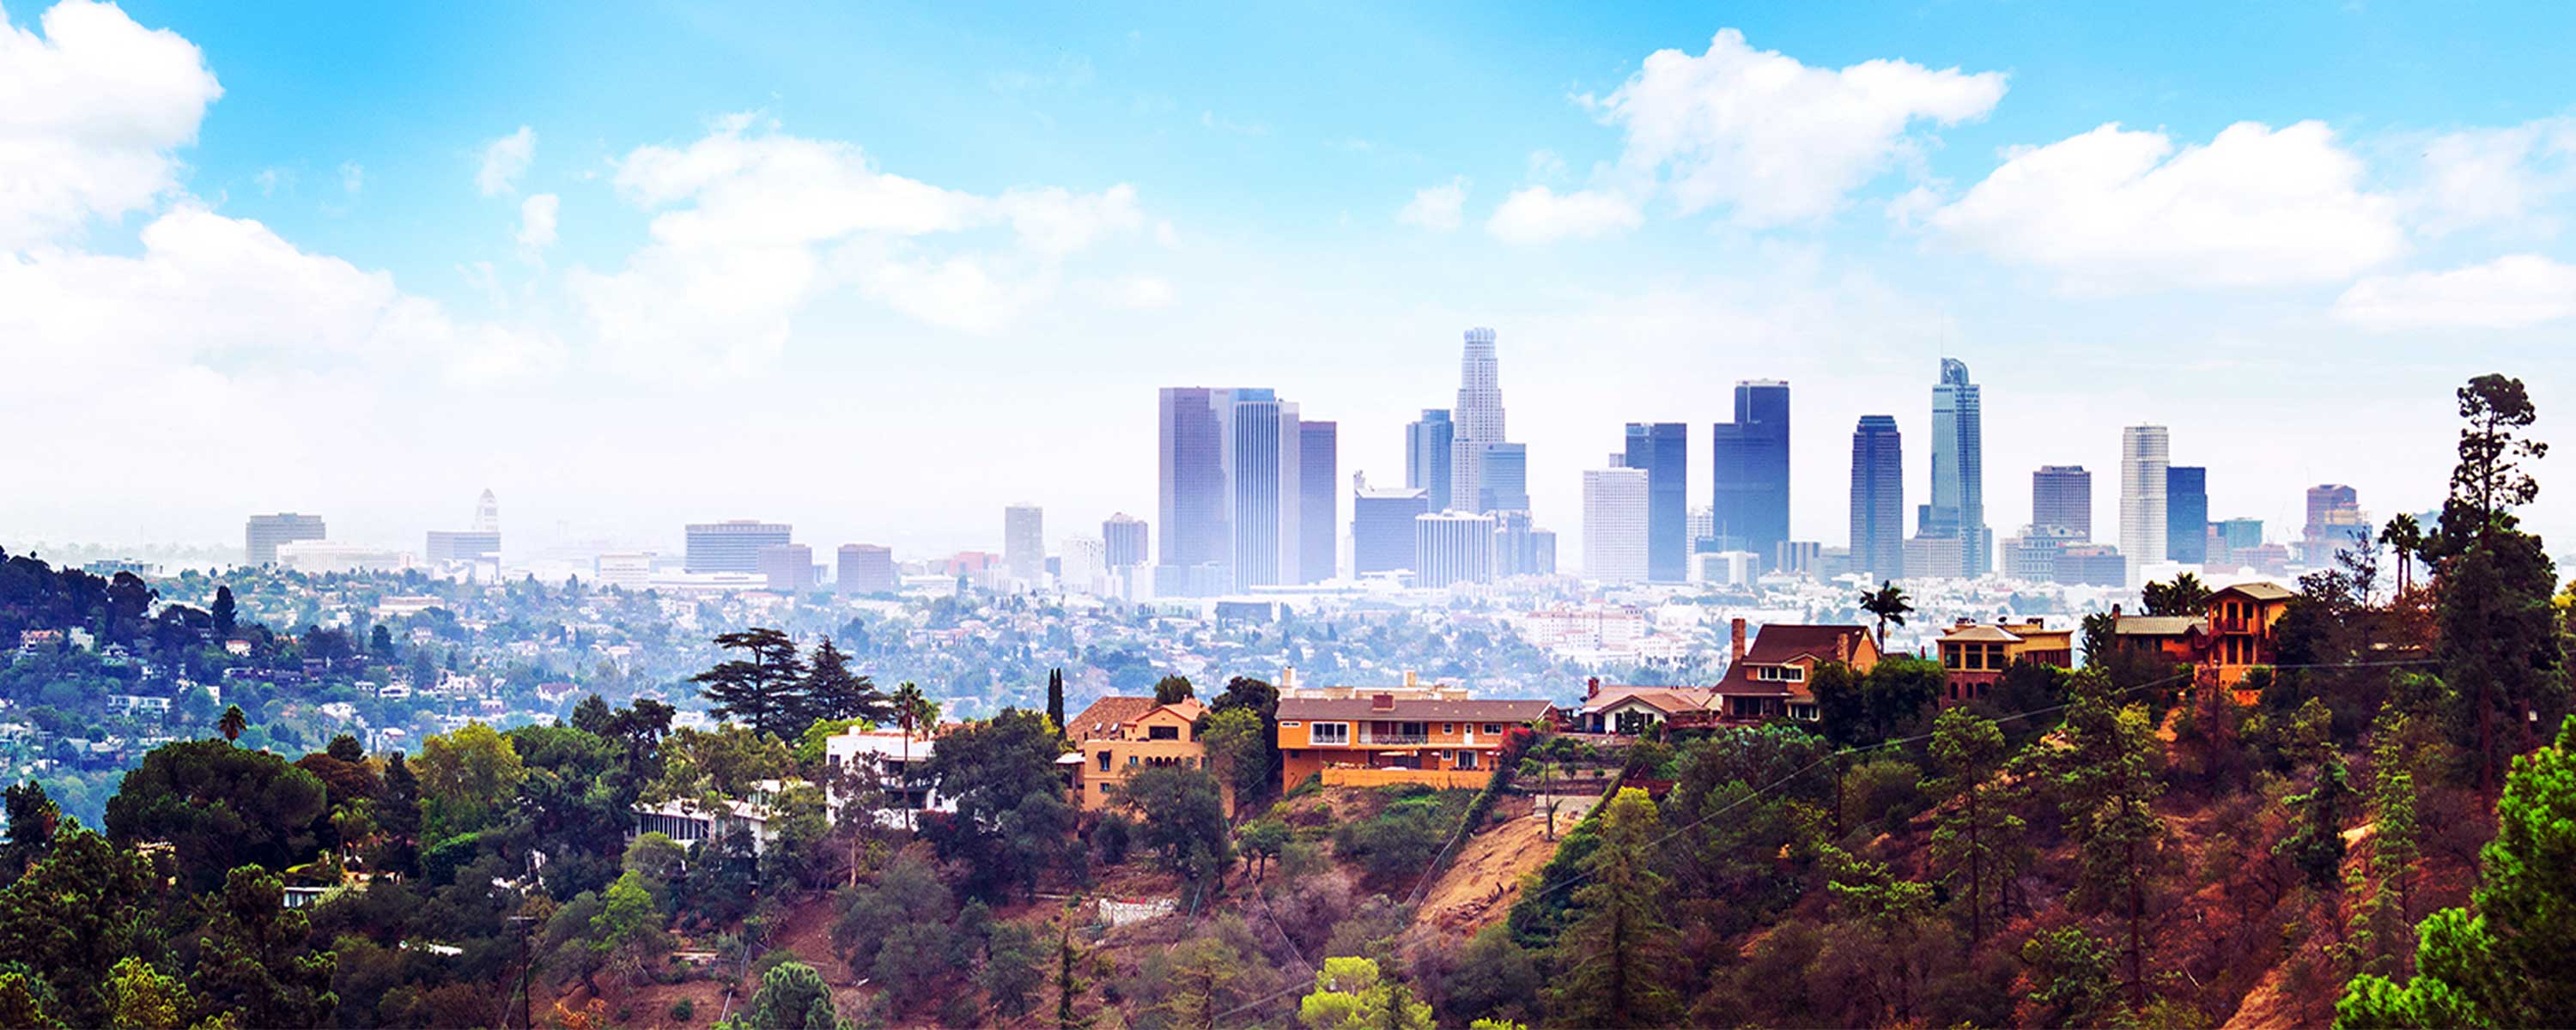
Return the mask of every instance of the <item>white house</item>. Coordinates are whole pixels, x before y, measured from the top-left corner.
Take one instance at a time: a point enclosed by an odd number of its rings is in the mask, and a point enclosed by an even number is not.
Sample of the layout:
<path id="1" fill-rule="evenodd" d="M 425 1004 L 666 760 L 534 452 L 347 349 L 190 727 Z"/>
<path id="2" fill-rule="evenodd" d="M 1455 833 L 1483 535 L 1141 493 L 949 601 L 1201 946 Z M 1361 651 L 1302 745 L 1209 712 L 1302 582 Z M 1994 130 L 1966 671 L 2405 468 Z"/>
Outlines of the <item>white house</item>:
<path id="1" fill-rule="evenodd" d="M 826 739 L 826 757 L 829 767 L 836 772 L 850 768 L 856 763 L 868 763 L 878 777 L 891 803 L 872 812 L 880 826 L 912 826 L 914 811 L 954 812 L 955 802 L 939 793 L 936 782 L 910 782 L 919 775 L 936 751 L 936 738 L 914 734 L 908 742 L 904 733 L 853 729 Z M 831 809 L 838 814 L 843 804 L 836 791 L 826 791 Z"/>

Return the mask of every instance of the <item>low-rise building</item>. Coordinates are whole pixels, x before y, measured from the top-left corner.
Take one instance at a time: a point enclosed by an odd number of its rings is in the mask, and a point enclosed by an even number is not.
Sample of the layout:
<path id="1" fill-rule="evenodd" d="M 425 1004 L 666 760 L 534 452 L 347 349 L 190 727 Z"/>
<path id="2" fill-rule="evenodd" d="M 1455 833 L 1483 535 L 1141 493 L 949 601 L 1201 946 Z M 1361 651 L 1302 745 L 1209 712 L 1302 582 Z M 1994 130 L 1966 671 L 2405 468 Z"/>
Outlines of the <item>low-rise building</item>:
<path id="1" fill-rule="evenodd" d="M 1983 698 L 2015 663 L 2026 662 L 2063 668 L 2073 665 L 2073 629 L 2048 629 L 2042 620 L 2032 619 L 2017 623 L 1978 624 L 1963 618 L 1936 641 L 1947 684 L 1940 700 L 1944 707 Z"/>
<path id="2" fill-rule="evenodd" d="M 826 765 L 837 774 L 853 771 L 874 775 L 883 801 L 868 812 L 881 827 L 911 827 L 917 822 L 916 813 L 925 811 L 954 812 L 956 803 L 939 792 L 937 782 L 929 778 L 925 769 L 936 753 L 937 738 L 917 733 L 909 736 L 901 732 L 853 729 L 825 739 Z M 837 818 L 848 818 L 838 782 L 827 783 L 827 803 Z"/>
<path id="3" fill-rule="evenodd" d="M 1679 717 L 1687 724 L 1702 713 L 1716 712 L 1719 693 L 1713 688 L 1603 685 L 1598 678 L 1587 679 L 1585 698 L 1574 719 L 1581 732 L 1636 735 Z"/>
<path id="4" fill-rule="evenodd" d="M 2230 691 L 2237 703 L 2250 705 L 2260 699 L 2242 686 L 2251 670 L 2278 662 L 2278 646 L 2274 629 L 2298 595 L 2277 584 L 2261 581 L 2231 585 L 2211 593 L 2202 614 L 2181 616 L 2127 616 L 2114 609 L 2114 639 L 2116 646 L 2129 653 L 2154 651 L 2177 663 L 2200 667 L 2208 681 Z"/>
<path id="5" fill-rule="evenodd" d="M 1745 645 L 1741 620 L 1737 621 L 1734 634 L 1735 657 L 1725 678 L 1715 687 L 1717 721 L 1741 724 L 1758 723 L 1779 718 L 1807 721 L 1817 718 L 1817 705 L 1809 687 L 1816 669 L 1828 663 L 1842 664 L 1862 673 L 1872 669 L 1880 658 L 1880 647 L 1865 627 L 1854 625 L 1769 624 L 1762 627 L 1749 648 Z"/>
<path id="6" fill-rule="evenodd" d="M 1375 774 L 1342 777 L 1355 784 L 1411 782 L 1443 787 L 1479 787 L 1484 783 L 1510 728 L 1547 716 L 1551 707 L 1546 700 L 1487 700 L 1405 697 L 1388 690 L 1348 697 L 1282 696 L 1277 713 L 1277 739 L 1283 762 L 1283 790 L 1317 774 L 1332 782 L 1337 772 L 1371 771 Z"/>
<path id="7" fill-rule="evenodd" d="M 1069 730 L 1083 758 L 1074 784 L 1080 806 L 1087 810 L 1105 809 L 1116 803 L 1118 789 L 1143 768 L 1167 767 L 1206 768 L 1205 750 L 1197 737 L 1196 723 L 1208 710 L 1194 698 L 1163 706 L 1145 697 L 1107 697 L 1095 702 L 1070 721 Z M 1231 811 L 1231 794 L 1228 790 L 1227 807 Z"/>

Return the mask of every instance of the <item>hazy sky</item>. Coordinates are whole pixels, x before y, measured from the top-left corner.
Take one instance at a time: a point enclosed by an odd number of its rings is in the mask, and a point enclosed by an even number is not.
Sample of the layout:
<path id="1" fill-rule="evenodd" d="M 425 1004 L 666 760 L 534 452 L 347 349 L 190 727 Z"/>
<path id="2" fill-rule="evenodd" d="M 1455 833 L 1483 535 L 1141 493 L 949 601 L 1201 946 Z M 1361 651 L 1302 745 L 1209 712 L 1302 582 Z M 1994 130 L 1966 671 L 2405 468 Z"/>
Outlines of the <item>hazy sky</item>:
<path id="1" fill-rule="evenodd" d="M 1528 442 L 1536 515 L 1579 563 L 1581 469 L 1599 466 L 1629 420 L 1692 422 L 1693 505 L 1707 503 L 1707 436 L 1738 378 L 1788 378 L 1795 388 L 1795 533 L 1837 545 L 1847 538 L 1848 433 L 1860 413 L 1895 414 L 1906 436 L 1910 508 L 1925 492 L 1929 393 L 1940 354 L 1963 357 L 1984 386 L 1988 519 L 2002 536 L 2027 520 L 2032 467 L 2077 462 L 2096 470 L 2096 538 L 2116 539 L 2118 427 L 2147 420 L 2171 425 L 2175 463 L 2209 465 L 2213 516 L 2253 515 L 2291 532 L 2305 485 L 2348 481 L 2374 515 L 2433 506 L 2450 458 L 2453 386 L 2496 369 L 2529 381 L 2552 439 L 2576 422 L 2567 343 L 2575 326 L 2576 6 L 2335 3 L 2136 7 L 1966 3 L 1701 7 L 1478 4 L 1179 10 L 1167 5 L 860 11 L 853 5 L 90 5 L 9 8 L 0 59 L 0 541 L 237 541 L 248 511 L 323 512 L 337 537 L 418 546 L 422 529 L 465 525 L 477 490 L 496 489 L 515 551 L 560 535 L 671 545 L 682 522 L 744 516 L 795 522 L 804 543 L 891 542 L 904 554 L 999 545 L 1004 503 L 1044 503 L 1051 542 L 1120 509 L 1152 517 L 1155 386 L 1269 386 L 1342 427 L 1342 470 L 1401 480 L 1401 423 L 1452 397 L 1461 329 L 1495 326 L 1513 437 Z M 2576 484 L 2548 464 L 2536 523 L 2559 537 L 2576 528 Z"/>

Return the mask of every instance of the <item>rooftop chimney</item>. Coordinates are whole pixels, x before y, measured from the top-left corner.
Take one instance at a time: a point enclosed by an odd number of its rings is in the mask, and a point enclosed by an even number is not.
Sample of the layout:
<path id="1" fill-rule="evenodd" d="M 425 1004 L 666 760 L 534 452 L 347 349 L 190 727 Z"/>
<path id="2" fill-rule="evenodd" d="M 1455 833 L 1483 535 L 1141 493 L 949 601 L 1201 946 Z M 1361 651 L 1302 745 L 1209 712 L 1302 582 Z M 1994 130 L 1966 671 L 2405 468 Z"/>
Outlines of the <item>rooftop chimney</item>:
<path id="1" fill-rule="evenodd" d="M 1597 676 L 1587 678 L 1585 699 L 1589 700 L 1597 697 L 1600 690 L 1600 680 Z"/>
<path id="2" fill-rule="evenodd" d="M 1747 645 L 1746 635 L 1747 629 L 1746 619 L 1740 617 L 1736 617 L 1731 620 L 1731 649 L 1733 662 L 1740 662 L 1746 653 Z"/>
<path id="3" fill-rule="evenodd" d="M 1296 669 L 1292 666 L 1284 666 L 1281 671 L 1278 686 L 1282 690 L 1294 689 L 1296 683 Z"/>
<path id="4" fill-rule="evenodd" d="M 1418 682 L 1417 673 L 1413 670 L 1405 670 L 1403 677 L 1403 685 L 1407 690 L 1416 689 Z"/>
<path id="5" fill-rule="evenodd" d="M 1392 711 L 1395 707 L 1395 699 L 1392 693 L 1377 693 L 1371 697 L 1371 711 Z"/>

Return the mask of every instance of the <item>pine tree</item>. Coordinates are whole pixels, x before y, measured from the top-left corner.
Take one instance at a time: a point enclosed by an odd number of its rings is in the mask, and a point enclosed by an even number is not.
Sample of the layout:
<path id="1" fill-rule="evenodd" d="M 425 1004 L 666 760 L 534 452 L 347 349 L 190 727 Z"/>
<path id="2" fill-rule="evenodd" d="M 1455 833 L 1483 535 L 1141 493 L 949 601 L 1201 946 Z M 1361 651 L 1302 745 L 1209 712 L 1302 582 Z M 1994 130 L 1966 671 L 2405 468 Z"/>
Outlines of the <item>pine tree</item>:
<path id="1" fill-rule="evenodd" d="M 331 988 L 336 957 L 330 952 L 314 952 L 310 946 L 306 915 L 282 906 L 283 886 L 279 878 L 255 866 L 232 869 L 214 902 L 215 910 L 198 941 L 198 956 L 192 980 L 203 994 L 204 1016 L 234 1013 L 243 1027 L 317 1027 L 329 1021 L 338 1001 Z"/>
<path id="2" fill-rule="evenodd" d="M 2089 669 L 2076 679 L 2076 696 L 2064 721 L 2069 748 L 2061 757 L 2058 786 L 2068 834 L 2077 844 L 2081 864 L 2074 900 L 2085 909 L 2114 913 L 2125 923 L 2125 963 L 2132 1004 L 2142 1008 L 2146 1002 L 2145 925 L 2150 894 L 2168 829 L 2151 807 L 2164 790 L 2154 764 L 2161 750 L 2143 705 L 2120 705 L 2105 675 Z"/>
<path id="3" fill-rule="evenodd" d="M 1964 882 L 1964 895 L 1969 911 L 1971 941 L 1984 940 L 1987 912 L 2019 869 L 2025 823 L 2003 804 L 2002 789 L 1994 782 L 2007 756 L 2003 736 L 1997 724 L 1962 707 L 1946 710 L 1937 718 L 1929 748 L 1939 778 L 1932 784 L 1935 795 L 1952 799 L 1941 811 L 1932 842 L 1935 860 Z"/>
<path id="4" fill-rule="evenodd" d="M 228 640 L 237 628 L 237 607 L 235 599 L 228 585 L 219 585 L 215 598 L 211 606 L 210 614 L 214 635 L 220 640 Z"/>
<path id="5" fill-rule="evenodd" d="M 792 721 L 807 724 L 820 720 L 866 719 L 876 723 L 887 722 L 893 713 L 893 705 L 868 676 L 852 674 L 850 667 L 851 656 L 837 648 L 831 638 L 827 636 L 822 638 L 805 663 L 807 670 L 802 690 L 805 709 Z"/>
<path id="6" fill-rule="evenodd" d="M 793 740 L 806 723 L 796 721 L 809 711 L 803 692 L 803 666 L 793 642 L 779 629 L 757 628 L 721 634 L 714 639 L 720 647 L 749 654 L 748 658 L 729 659 L 691 678 L 710 702 L 714 715 L 747 723 L 756 732 Z"/>
<path id="7" fill-rule="evenodd" d="M 2288 857 L 2312 887 L 2322 890 L 2337 888 L 2342 883 L 2341 866 L 2347 847 L 2342 835 L 2344 816 L 2353 796 L 2341 758 L 2329 756 L 2319 767 L 2315 785 L 2309 792 L 2287 799 L 2299 813 L 2298 827 L 2275 847 L 2275 853 Z"/>
<path id="8" fill-rule="evenodd" d="M 2538 537 L 2521 531 L 2512 509 L 2535 499 L 2539 486 L 2522 464 L 2545 457 L 2547 445 L 2524 435 L 2537 414 L 2521 381 L 2493 374 L 2474 378 L 2457 392 L 2459 415 L 2465 422 L 2437 540 L 2427 549 L 2435 560 L 2439 650 L 2445 683 L 2456 695 L 2451 722 L 2454 737 L 2472 756 L 2480 790 L 2490 789 L 2512 754 L 2528 744 L 2532 713 L 2551 721 L 2564 709 L 2566 694 L 2562 652 L 2551 601 L 2555 591 L 2554 570 Z"/>
<path id="9" fill-rule="evenodd" d="M 1047 701 L 1047 713 L 1051 722 L 1061 734 L 1066 730 L 1066 700 L 1063 679 L 1063 669 L 1055 668 L 1049 671 Z"/>
<path id="10" fill-rule="evenodd" d="M 384 843 L 376 860 L 379 866 L 386 871 L 406 876 L 418 875 L 418 837 L 421 827 L 420 790 L 417 777 L 410 769 L 402 752 L 395 752 L 389 760 L 384 777 L 384 789 L 372 803 L 373 816 Z"/>
<path id="11" fill-rule="evenodd" d="M 12 784 L 5 789 L 7 839 L 5 844 L 0 844 L 0 886 L 14 882 L 49 850 L 61 819 L 61 811 L 39 782 L 31 781 L 23 784 Z"/>
<path id="12" fill-rule="evenodd" d="M 1667 878 L 1653 868 L 1655 836 L 1660 817 L 1653 801 L 1640 789 L 1624 788 L 1604 806 L 1598 822 L 1599 846 L 1581 862 L 1585 883 L 1574 892 L 1571 919 L 1556 943 L 1560 973 L 1547 995 L 1551 1022 L 1574 1026 L 1633 1027 L 1672 1025 L 1681 1013 L 1672 983 L 1679 968 L 1675 959 L 1676 931 L 1664 921 Z"/>
<path id="13" fill-rule="evenodd" d="M 2449 908 L 2435 913 L 2420 926 L 2416 976 L 2403 986 L 2374 974 L 2354 978 L 2336 1009 L 2339 1027 L 2488 1026 L 2576 1026 L 2576 909 L 2568 901 L 2576 896 L 2576 717 L 2564 720 L 2554 745 L 2516 759 L 2497 806 L 2499 832 L 2480 852 L 2480 878 L 2467 909 Z"/>

